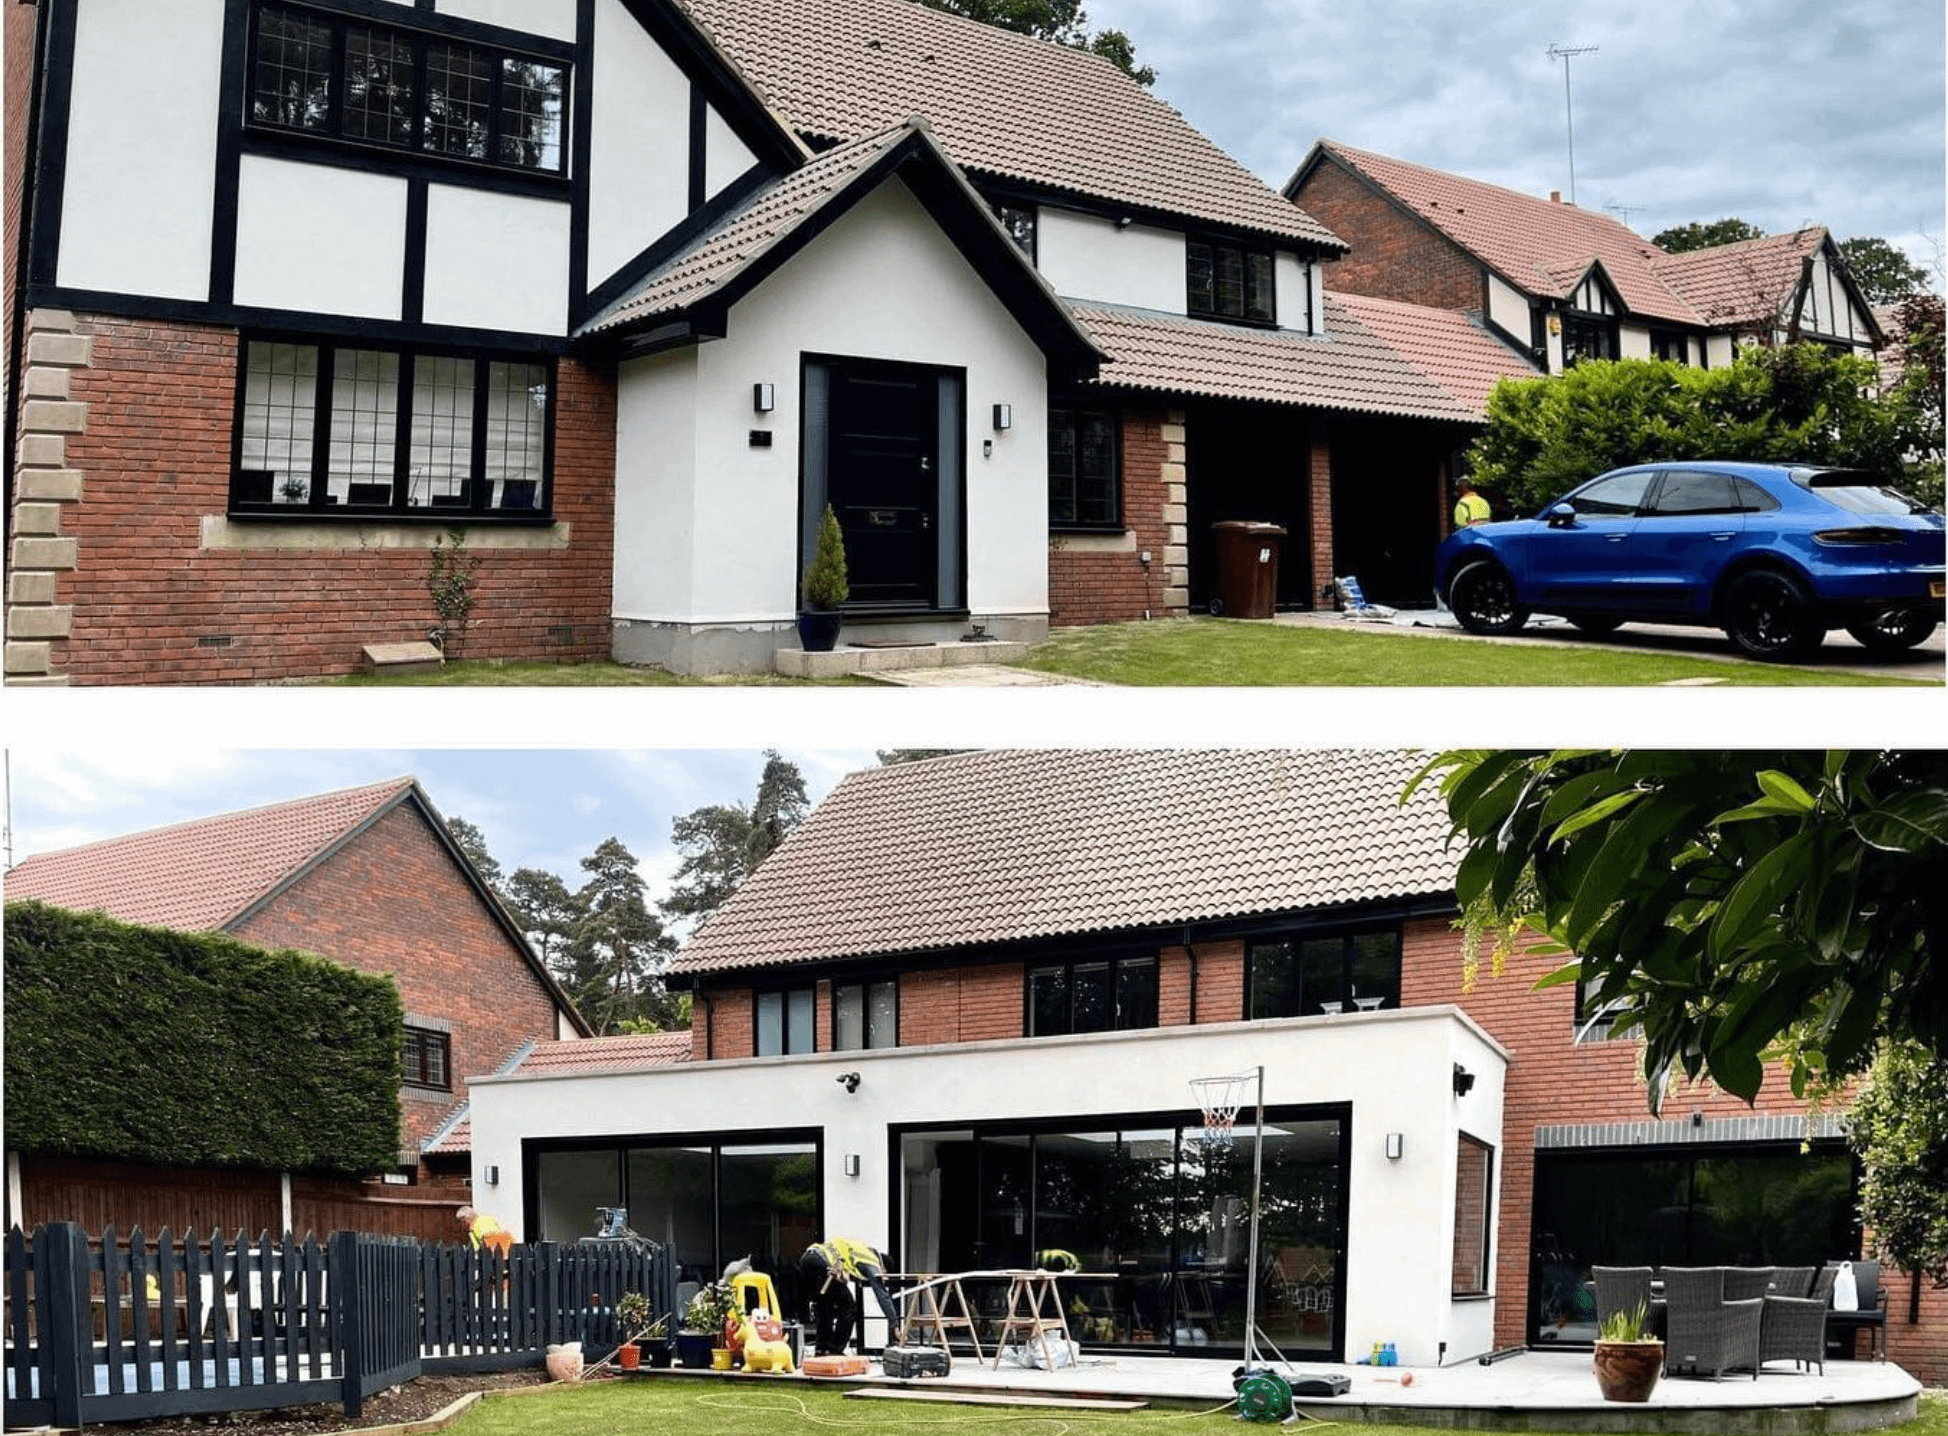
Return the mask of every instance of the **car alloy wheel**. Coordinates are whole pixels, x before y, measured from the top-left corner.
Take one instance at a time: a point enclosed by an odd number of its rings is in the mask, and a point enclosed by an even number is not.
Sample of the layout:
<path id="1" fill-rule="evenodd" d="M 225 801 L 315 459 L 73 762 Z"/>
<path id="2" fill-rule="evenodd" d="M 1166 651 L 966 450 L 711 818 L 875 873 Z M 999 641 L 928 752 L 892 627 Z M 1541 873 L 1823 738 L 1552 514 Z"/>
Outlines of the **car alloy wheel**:
<path id="1" fill-rule="evenodd" d="M 1920 610 L 1887 610 L 1866 622 L 1848 625 L 1847 632 L 1868 650 L 1878 653 L 1896 653 L 1912 648 L 1930 636 L 1939 624 L 1939 617 Z"/>
<path id="2" fill-rule="evenodd" d="M 1498 564 L 1484 561 L 1469 565 L 1456 575 L 1449 585 L 1449 605 L 1462 627 L 1476 634 L 1499 635 L 1517 632 L 1527 622 L 1528 612 L 1517 603 L 1512 579 Z"/>
<path id="3" fill-rule="evenodd" d="M 1796 581 L 1788 575 L 1770 570 L 1751 570 L 1736 576 L 1726 594 L 1726 633 L 1744 654 L 1770 661 L 1794 661 L 1817 649 L 1824 633 L 1814 624 L 1804 592 Z"/>

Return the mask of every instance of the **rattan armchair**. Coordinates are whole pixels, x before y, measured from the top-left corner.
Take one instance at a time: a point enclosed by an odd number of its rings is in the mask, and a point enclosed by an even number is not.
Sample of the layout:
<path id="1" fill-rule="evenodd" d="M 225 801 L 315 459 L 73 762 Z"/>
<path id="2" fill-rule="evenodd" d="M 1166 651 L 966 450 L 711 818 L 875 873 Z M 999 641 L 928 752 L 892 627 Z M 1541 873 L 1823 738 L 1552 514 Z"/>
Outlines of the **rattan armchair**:
<path id="1" fill-rule="evenodd" d="M 1613 1314 L 1643 1309 L 1646 1332 L 1663 1336 L 1664 1303 L 1652 1296 L 1652 1267 L 1609 1267 L 1592 1267 L 1598 1333 Z"/>
<path id="2" fill-rule="evenodd" d="M 1772 1294 L 1765 1297 L 1761 1335 L 1761 1364 L 1776 1360 L 1791 1360 L 1801 1371 L 1809 1364 L 1816 1365 L 1823 1375 L 1829 1302 L 1835 1269 L 1827 1268 L 1819 1273 L 1810 1296 Z"/>
<path id="3" fill-rule="evenodd" d="M 1667 1332 L 1665 1375 L 1686 1373 L 1718 1377 L 1728 1370 L 1749 1370 L 1756 1380 L 1760 1363 L 1763 1297 L 1731 1301 L 1725 1299 L 1726 1268 L 1664 1268 Z"/>

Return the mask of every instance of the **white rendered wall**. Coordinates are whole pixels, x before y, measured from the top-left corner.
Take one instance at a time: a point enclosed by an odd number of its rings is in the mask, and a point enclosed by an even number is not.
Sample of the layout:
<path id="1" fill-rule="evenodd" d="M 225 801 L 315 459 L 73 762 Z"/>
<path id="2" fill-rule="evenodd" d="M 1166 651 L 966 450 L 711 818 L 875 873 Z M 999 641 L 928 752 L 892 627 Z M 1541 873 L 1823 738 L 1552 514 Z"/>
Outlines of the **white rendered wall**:
<path id="1" fill-rule="evenodd" d="M 697 501 L 696 434 L 698 423 L 696 348 L 685 348 L 619 366 L 614 515 L 613 604 L 616 615 L 640 617 L 676 615 L 688 607 L 696 555 L 694 513 Z M 740 562 L 741 548 L 713 556 L 711 562 L 735 566 Z"/>
<path id="2" fill-rule="evenodd" d="M 91 0 L 78 6 L 74 68 L 57 279 L 62 286 L 202 301 L 209 291 L 215 159 L 225 0 Z"/>
<path id="3" fill-rule="evenodd" d="M 1619 326 L 1619 358 L 1646 359 L 1651 356 L 1650 331 L 1645 327 L 1624 323 Z"/>
<path id="4" fill-rule="evenodd" d="M 427 234 L 423 319 L 428 323 L 557 335 L 566 332 L 571 209 L 567 202 L 434 183 L 428 187 Z"/>
<path id="5" fill-rule="evenodd" d="M 1728 366 L 1733 363 L 1736 355 L 1735 342 L 1730 335 L 1711 334 L 1703 340 L 1706 366 L 1714 369 Z"/>
<path id="6" fill-rule="evenodd" d="M 1182 233 L 1135 224 L 1119 230 L 1112 219 L 1042 205 L 1038 212 L 1035 260 L 1055 292 L 1069 298 L 1104 302 L 1182 314 L 1186 305 L 1185 239 Z"/>
<path id="7" fill-rule="evenodd" d="M 714 198 L 728 185 L 750 169 L 756 162 L 756 156 L 731 129 L 712 105 L 706 110 L 705 159 L 705 199 Z"/>
<path id="8" fill-rule="evenodd" d="M 576 0 L 437 0 L 436 8 L 439 14 L 500 26 L 509 29 L 571 42 L 576 39 Z"/>
<path id="9" fill-rule="evenodd" d="M 1309 265 L 1293 254 L 1281 251 L 1275 254 L 1276 314 L 1279 327 L 1290 330 L 1315 331 L 1323 328 L 1323 311 L 1321 266 L 1315 263 Z"/>
<path id="10" fill-rule="evenodd" d="M 1487 275 L 1487 289 L 1488 319 L 1506 331 L 1526 348 L 1531 334 L 1531 307 L 1529 299 L 1493 273 Z"/>
<path id="11" fill-rule="evenodd" d="M 591 287 L 600 283 L 679 222 L 688 213 L 689 80 L 617 0 L 598 0 L 595 29 L 589 204 L 588 270 Z"/>
<path id="12" fill-rule="evenodd" d="M 825 1147 L 825 1228 L 881 1245 L 898 1246 L 902 1232 L 887 1230 L 888 1201 L 901 1176 L 886 1170 L 887 1129 L 899 1125 L 1077 1117 L 1093 1121 L 1123 1113 L 1196 1112 L 1188 1080 L 1264 1067 L 1268 1105 L 1351 1103 L 1346 1288 L 1348 1355 L 1389 1339 L 1407 1365 L 1432 1365 L 1445 1340 L 1450 1363 L 1491 1349 L 1493 1301 L 1453 1302 L 1449 1293 L 1457 1132 L 1468 1130 L 1494 1148 L 1498 1196 L 1506 1053 L 1457 1009 L 1444 1006 L 1250 1023 L 1227 1023 L 1088 1036 L 676 1065 L 610 1077 L 471 1078 L 474 1182 L 488 1164 L 500 1166 L 504 1191 L 522 1191 L 523 1138 L 627 1138 L 667 1130 L 754 1138 L 789 1126 L 818 1129 Z M 1467 1097 L 1454 1097 L 1450 1073 L 1458 1060 L 1478 1078 Z M 1391 1163 L 1383 1156 L 1386 1132 L 1401 1132 L 1405 1155 Z M 841 1156 L 859 1154 L 862 1175 L 848 1179 Z M 835 1079 L 844 1070 L 862 1074 L 852 1095 Z M 520 1235 L 523 1212 L 498 1213 Z M 1251 1123 L 1249 1106 L 1238 1118 L 1241 1135 Z"/>
<path id="13" fill-rule="evenodd" d="M 402 178 L 248 155 L 241 157 L 234 298 L 240 304 L 340 315 L 395 319 L 401 316 L 405 242 L 407 182 Z"/>
<path id="14" fill-rule="evenodd" d="M 615 612 L 620 619 L 725 624 L 791 621 L 797 608 L 801 369 L 805 354 L 898 361 L 966 370 L 966 539 L 969 609 L 981 613 L 1044 614 L 1047 608 L 1046 376 L 1042 354 L 902 183 L 895 178 L 868 196 L 730 311 L 727 337 L 695 349 L 693 448 L 679 454 L 685 435 L 627 415 L 632 405 L 667 409 L 675 400 L 660 373 L 638 391 L 626 385 L 618 400 L 641 447 L 619 445 Z M 643 563 L 643 544 L 661 560 L 679 540 L 695 558 L 686 582 L 674 575 L 629 578 Z M 678 533 L 656 519 L 625 529 L 622 514 L 638 510 L 647 517 L 689 505 L 692 523 Z M 764 417 L 751 412 L 752 385 L 773 383 L 777 409 Z M 1002 401 L 1013 408 L 1012 430 L 994 435 L 985 417 Z M 752 448 L 747 437 L 754 427 L 772 432 L 772 447 Z M 981 455 L 986 438 L 995 440 L 992 458 Z"/>

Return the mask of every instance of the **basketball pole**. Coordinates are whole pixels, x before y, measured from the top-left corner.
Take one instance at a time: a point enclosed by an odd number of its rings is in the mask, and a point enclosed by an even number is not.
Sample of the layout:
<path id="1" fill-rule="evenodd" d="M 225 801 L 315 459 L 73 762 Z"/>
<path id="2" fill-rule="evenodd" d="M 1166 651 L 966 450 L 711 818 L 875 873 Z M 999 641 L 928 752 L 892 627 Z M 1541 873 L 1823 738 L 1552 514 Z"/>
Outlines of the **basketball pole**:
<path id="1" fill-rule="evenodd" d="M 1248 1369 L 1255 1367 L 1257 1356 L 1256 1336 L 1258 1324 L 1256 1301 L 1258 1269 L 1259 1216 L 1262 1173 L 1262 1145 L 1264 1122 L 1263 1078 L 1264 1068 L 1262 1064 L 1255 1068 L 1256 1121 L 1248 1251 L 1247 1291 L 1244 1362 Z"/>

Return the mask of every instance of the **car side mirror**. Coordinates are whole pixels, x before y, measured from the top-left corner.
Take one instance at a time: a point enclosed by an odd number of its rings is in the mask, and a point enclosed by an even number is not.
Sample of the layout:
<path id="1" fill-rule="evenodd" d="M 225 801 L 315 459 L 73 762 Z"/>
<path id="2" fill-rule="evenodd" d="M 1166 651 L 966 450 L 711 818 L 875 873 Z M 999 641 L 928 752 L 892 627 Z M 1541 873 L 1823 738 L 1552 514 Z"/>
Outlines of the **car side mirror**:
<path id="1" fill-rule="evenodd" d="M 1577 512 L 1572 503 L 1565 501 L 1552 506 L 1547 513 L 1547 521 L 1551 527 L 1567 527 L 1573 525 L 1577 517 Z"/>

